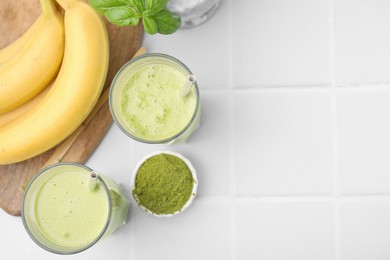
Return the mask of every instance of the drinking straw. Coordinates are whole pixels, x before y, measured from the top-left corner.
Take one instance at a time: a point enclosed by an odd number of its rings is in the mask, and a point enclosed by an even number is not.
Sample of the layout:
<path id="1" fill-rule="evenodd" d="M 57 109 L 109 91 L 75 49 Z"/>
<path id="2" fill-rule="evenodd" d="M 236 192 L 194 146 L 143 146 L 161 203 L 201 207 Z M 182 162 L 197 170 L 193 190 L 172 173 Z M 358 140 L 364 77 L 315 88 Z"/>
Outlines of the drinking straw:
<path id="1" fill-rule="evenodd" d="M 196 77 L 193 75 L 189 75 L 186 81 L 182 87 L 180 92 L 180 96 L 183 97 L 187 96 L 191 90 L 191 89 L 193 85 L 196 81 Z"/>
<path id="2" fill-rule="evenodd" d="M 92 171 L 90 172 L 89 185 L 89 189 L 92 190 L 96 189 L 97 185 L 98 178 L 98 174 L 96 172 Z"/>

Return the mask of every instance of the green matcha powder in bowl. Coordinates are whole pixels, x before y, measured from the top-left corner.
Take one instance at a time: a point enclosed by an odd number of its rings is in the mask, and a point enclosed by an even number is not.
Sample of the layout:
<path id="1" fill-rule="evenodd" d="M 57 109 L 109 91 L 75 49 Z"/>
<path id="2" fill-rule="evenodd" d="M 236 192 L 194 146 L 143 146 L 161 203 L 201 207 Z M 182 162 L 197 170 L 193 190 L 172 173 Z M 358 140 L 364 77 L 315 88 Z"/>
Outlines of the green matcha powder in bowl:
<path id="1" fill-rule="evenodd" d="M 178 153 L 167 151 L 160 151 L 148 155 L 142 160 L 138 164 L 133 173 L 132 188 L 132 194 L 138 205 L 148 213 L 158 217 L 169 217 L 182 212 L 190 206 L 196 195 L 198 184 L 196 172 L 189 160 L 182 155 Z"/>

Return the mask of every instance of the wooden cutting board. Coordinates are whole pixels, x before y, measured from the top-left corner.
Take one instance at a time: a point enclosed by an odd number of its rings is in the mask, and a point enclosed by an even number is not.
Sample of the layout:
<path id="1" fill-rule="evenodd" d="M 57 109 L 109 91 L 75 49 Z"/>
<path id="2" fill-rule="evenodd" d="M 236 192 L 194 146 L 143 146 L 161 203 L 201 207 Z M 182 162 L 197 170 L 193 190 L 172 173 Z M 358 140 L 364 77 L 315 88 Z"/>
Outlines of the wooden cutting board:
<path id="1" fill-rule="evenodd" d="M 106 22 L 109 35 L 110 45 L 110 57 L 108 74 L 102 95 L 94 109 L 90 115 L 79 128 L 69 137 L 60 144 L 45 153 L 26 161 L 14 164 L 6 165 L 0 165 L 0 207 L 8 213 L 15 216 L 19 216 L 21 203 L 23 192 L 23 186 L 44 166 L 59 161 L 84 163 L 93 152 L 107 132 L 112 122 L 107 100 L 108 94 L 108 89 L 114 76 L 121 66 L 131 58 L 141 46 L 143 33 L 143 29 L 141 25 L 134 27 L 117 27 Z M 25 32 L 41 13 L 39 0 L 0 0 L 0 49 L 12 42 Z"/>

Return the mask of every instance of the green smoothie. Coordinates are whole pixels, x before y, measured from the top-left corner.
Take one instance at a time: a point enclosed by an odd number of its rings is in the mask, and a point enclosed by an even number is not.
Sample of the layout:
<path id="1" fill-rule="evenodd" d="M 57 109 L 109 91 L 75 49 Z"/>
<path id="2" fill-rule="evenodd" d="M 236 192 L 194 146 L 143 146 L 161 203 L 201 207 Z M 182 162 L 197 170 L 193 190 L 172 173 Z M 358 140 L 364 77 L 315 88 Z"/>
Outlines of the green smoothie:
<path id="1" fill-rule="evenodd" d="M 91 178 L 92 170 L 85 166 L 74 163 L 58 163 L 45 168 L 31 180 L 24 194 L 21 213 L 24 225 L 28 233 L 37 244 L 49 251 L 60 254 L 72 254 L 85 250 L 102 238 L 108 236 L 126 221 L 129 202 L 119 185 L 107 178 L 101 175 Z"/>
<path id="2" fill-rule="evenodd" d="M 185 66 L 169 56 L 155 54 L 151 54 L 132 61 L 121 70 L 114 81 L 110 97 L 110 105 L 115 120 L 124 132 L 141 141 L 152 142 L 165 142 L 182 135 L 186 130 L 190 129 L 192 125 L 198 124 L 199 110 L 199 95 L 196 83 L 185 97 L 180 95 L 183 86 L 188 79 L 190 72 Z"/>
<path id="3" fill-rule="evenodd" d="M 39 227 L 49 240 L 67 247 L 76 247 L 88 244 L 95 240 L 104 229 L 109 217 L 109 203 L 106 192 L 99 184 L 92 192 L 89 188 L 89 172 L 79 172 L 71 171 L 69 172 L 64 172 L 54 175 L 43 184 L 38 193 L 35 204 L 35 212 Z"/>

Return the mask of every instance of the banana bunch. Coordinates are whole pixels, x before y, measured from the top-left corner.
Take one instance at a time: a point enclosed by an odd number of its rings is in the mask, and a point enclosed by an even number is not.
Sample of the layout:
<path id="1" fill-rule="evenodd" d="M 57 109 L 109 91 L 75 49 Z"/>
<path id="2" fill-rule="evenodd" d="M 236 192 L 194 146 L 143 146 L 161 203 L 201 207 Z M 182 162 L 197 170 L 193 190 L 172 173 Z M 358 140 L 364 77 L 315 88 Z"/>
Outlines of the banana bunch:
<path id="1" fill-rule="evenodd" d="M 63 18 L 57 9 L 54 2 L 41 0 L 42 10 L 42 14 L 27 32 L 13 44 L 1 51 L 0 56 L 0 114 L 7 112 L 19 106 L 29 100 L 40 92 L 52 81 L 59 71 L 64 51 L 64 29 Z"/>
<path id="2" fill-rule="evenodd" d="M 107 75 L 109 56 L 109 45 L 107 31 L 104 23 L 100 17 L 89 4 L 79 0 L 56 0 L 65 11 L 64 16 L 60 15 L 53 0 L 40 0 L 42 7 L 42 14 L 24 35 L 0 52 L 0 164 L 7 164 L 19 162 L 36 156 L 52 148 L 62 141 L 81 125 L 96 103 L 101 93 Z"/>

